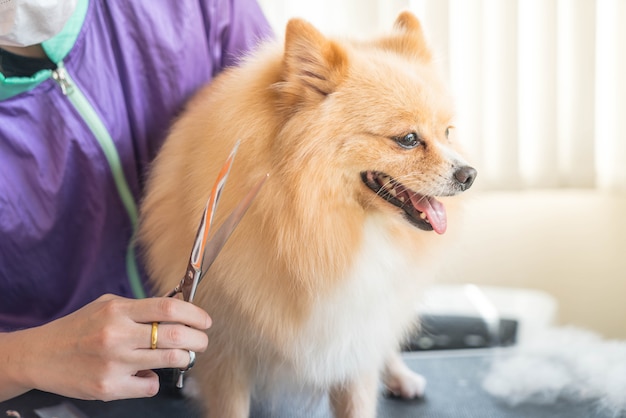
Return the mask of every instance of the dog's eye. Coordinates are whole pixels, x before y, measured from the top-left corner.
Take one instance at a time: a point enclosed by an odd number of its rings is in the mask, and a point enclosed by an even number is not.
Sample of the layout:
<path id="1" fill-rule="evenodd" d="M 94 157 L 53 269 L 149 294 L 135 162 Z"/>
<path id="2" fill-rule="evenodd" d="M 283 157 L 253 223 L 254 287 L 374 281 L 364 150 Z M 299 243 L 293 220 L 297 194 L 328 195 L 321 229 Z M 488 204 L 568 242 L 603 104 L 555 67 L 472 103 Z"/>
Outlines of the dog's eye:
<path id="1" fill-rule="evenodd" d="M 414 148 L 419 145 L 420 145 L 421 142 L 418 136 L 414 131 L 403 136 L 398 137 L 394 137 L 394 139 L 401 147 L 409 149 Z"/>

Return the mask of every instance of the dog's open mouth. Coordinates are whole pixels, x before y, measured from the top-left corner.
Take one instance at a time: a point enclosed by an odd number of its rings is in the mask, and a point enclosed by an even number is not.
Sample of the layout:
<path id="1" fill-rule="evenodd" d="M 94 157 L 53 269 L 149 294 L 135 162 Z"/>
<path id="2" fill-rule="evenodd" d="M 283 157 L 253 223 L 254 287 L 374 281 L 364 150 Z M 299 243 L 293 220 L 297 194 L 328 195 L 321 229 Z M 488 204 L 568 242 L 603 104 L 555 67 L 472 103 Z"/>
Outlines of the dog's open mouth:
<path id="1" fill-rule="evenodd" d="M 431 231 L 433 230 L 439 234 L 443 234 L 446 230 L 447 226 L 447 218 L 445 208 L 442 203 L 433 197 L 420 194 L 406 187 L 391 177 L 382 172 L 372 171 L 366 171 L 361 173 L 361 177 L 364 183 L 380 197 L 404 211 L 406 219 L 414 225 L 422 230 Z"/>

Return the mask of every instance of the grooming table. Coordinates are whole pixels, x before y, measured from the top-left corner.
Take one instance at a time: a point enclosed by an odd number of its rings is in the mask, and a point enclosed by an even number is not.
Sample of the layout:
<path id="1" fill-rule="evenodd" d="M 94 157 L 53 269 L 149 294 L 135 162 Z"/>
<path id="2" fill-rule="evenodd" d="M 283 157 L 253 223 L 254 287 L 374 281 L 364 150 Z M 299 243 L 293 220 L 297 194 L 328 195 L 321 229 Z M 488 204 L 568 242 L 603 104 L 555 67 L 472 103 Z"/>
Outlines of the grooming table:
<path id="1" fill-rule="evenodd" d="M 405 353 L 404 357 L 409 367 L 425 376 L 428 381 L 425 399 L 410 401 L 388 398 L 381 395 L 378 417 L 383 418 L 417 417 L 423 418 L 617 418 L 604 413 L 594 403 L 575 403 L 563 401 L 548 405 L 523 404 L 513 408 L 492 397 L 481 388 L 482 381 L 495 355 L 507 355 L 507 349 L 486 349 L 443 350 Z M 200 418 L 199 407 L 181 396 L 170 382 L 172 376 L 165 372 L 160 372 L 163 383 L 161 392 L 155 398 L 107 402 L 74 400 L 42 392 L 34 391 L 0 404 L 0 417 L 18 415 L 7 415 L 6 411 L 12 410 L 18 412 L 22 418 L 162 418 Z M 325 418 L 330 416 L 327 397 L 306 394 L 282 394 L 253 407 L 252 418 Z M 65 405 L 62 411 L 46 408 Z"/>

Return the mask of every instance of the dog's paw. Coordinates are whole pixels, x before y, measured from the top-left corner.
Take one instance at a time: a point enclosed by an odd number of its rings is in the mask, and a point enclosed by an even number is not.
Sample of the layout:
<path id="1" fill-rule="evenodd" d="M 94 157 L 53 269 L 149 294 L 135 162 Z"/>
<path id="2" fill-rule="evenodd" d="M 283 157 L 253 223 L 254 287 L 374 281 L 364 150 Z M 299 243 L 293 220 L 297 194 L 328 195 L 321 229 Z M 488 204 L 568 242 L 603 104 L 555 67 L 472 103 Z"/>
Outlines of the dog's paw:
<path id="1" fill-rule="evenodd" d="M 406 367 L 402 369 L 396 369 L 390 373 L 386 373 L 384 377 L 384 382 L 388 396 L 398 397 L 408 399 L 422 398 L 424 396 L 426 384 L 426 379 L 422 376 Z"/>
<path id="2" fill-rule="evenodd" d="M 386 360 L 382 379 L 388 395 L 408 399 L 423 398 L 426 385 L 426 379 L 422 376 L 410 369 L 403 360 L 399 352 L 393 352 Z"/>

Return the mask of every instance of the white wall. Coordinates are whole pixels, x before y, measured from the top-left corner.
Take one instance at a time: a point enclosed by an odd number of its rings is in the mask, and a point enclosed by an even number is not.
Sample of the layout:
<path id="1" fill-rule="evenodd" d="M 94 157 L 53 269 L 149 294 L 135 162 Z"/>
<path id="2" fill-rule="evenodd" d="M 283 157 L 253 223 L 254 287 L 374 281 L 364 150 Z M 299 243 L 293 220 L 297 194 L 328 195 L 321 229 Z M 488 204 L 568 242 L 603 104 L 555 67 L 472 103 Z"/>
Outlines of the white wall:
<path id="1" fill-rule="evenodd" d="M 572 190 L 520 192 L 477 192 L 469 192 L 470 198 L 466 208 L 464 226 L 458 244 L 452 251 L 440 280 L 444 283 L 471 283 L 487 285 L 520 287 L 543 290 L 555 297 L 559 304 L 558 323 L 583 327 L 600 333 L 609 338 L 626 338 L 626 194 L 612 194 L 594 191 Z"/>

